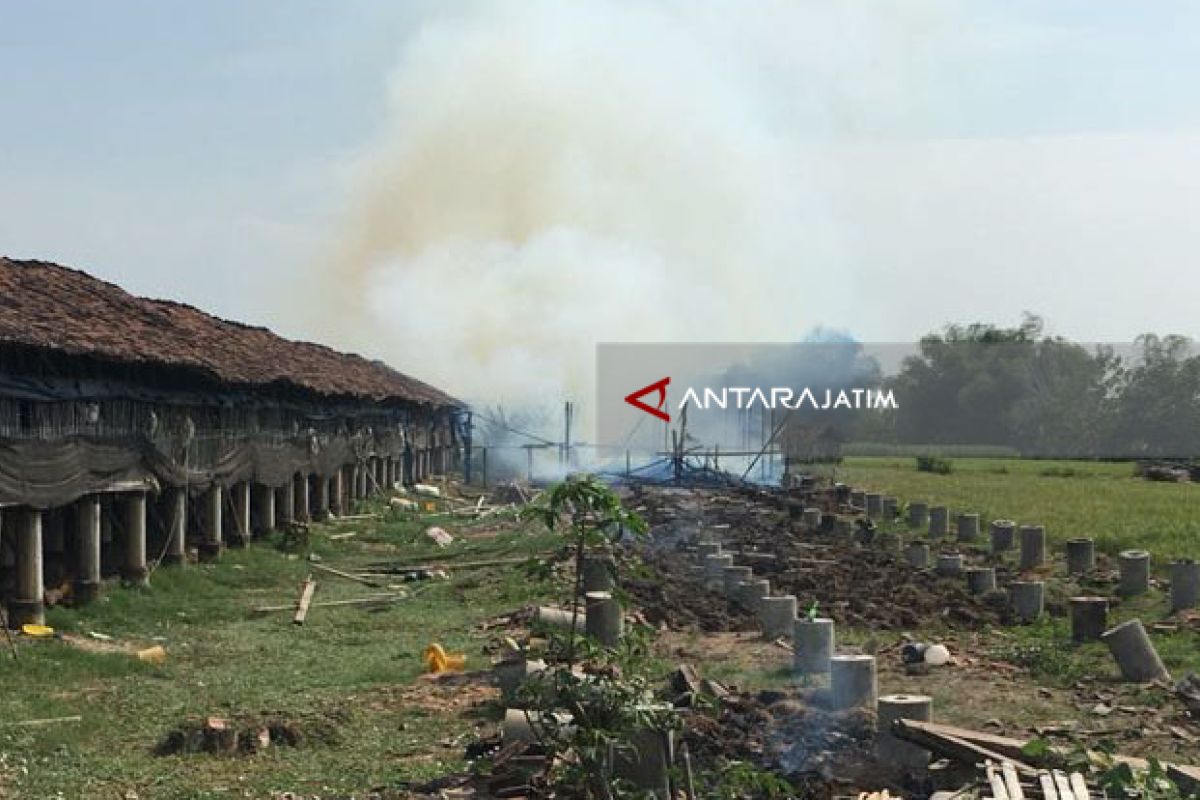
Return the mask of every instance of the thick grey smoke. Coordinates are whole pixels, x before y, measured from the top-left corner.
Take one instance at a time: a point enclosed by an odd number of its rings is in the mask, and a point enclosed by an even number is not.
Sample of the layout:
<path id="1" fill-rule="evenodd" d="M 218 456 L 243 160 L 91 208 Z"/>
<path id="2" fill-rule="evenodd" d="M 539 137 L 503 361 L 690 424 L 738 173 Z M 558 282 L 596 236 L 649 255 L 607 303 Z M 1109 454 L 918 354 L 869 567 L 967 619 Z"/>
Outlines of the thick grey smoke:
<path id="1" fill-rule="evenodd" d="M 895 10 L 820 3 L 573 3 L 488 2 L 430 21 L 405 47 L 391 85 L 391 124 L 363 160 L 361 198 L 337 254 L 335 275 L 350 294 L 376 350 L 403 368 L 472 400 L 590 396 L 596 341 L 792 340 L 824 319 L 850 319 L 853 276 L 840 273 L 843 243 L 829 210 L 829 186 L 838 172 L 823 156 L 830 141 L 869 134 L 902 118 L 920 104 L 919 78 L 906 71 L 919 51 L 913 38 L 944 22 L 938 7 L 907 3 Z"/>

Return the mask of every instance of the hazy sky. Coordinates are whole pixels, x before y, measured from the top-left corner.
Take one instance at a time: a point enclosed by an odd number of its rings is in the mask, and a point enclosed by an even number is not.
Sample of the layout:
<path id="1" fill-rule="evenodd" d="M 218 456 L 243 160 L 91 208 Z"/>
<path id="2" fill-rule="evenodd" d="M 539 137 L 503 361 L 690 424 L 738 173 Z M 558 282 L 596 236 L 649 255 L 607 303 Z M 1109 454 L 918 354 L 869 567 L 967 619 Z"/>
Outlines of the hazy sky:
<path id="1" fill-rule="evenodd" d="M 431 327 L 421 312 L 487 318 L 489 336 L 543 320 L 484 309 L 508 275 L 535 298 L 549 258 L 567 279 L 545 303 L 560 303 L 577 269 L 585 299 L 567 341 L 639 337 L 628 329 L 660 306 L 679 323 L 646 326 L 644 338 L 789 338 L 819 324 L 848 330 L 865 340 L 907 340 L 949 321 L 1017 322 L 1023 309 L 1042 313 L 1053 331 L 1088 340 L 1123 340 L 1146 330 L 1200 335 L 1200 224 L 1200 5 L 1193 3 L 1013 2 L 791 3 L 599 3 L 565 12 L 552 3 L 164 1 L 40 3 L 0 0 L 0 253 L 76 265 L 140 293 L 185 300 L 212 312 L 382 356 L 423 376 L 444 380 L 452 373 L 422 351 L 445 347 L 518 370 L 527 354 L 478 350 L 479 333 Z M 610 261 L 632 264 L 619 294 L 645 301 L 635 317 L 592 312 Z M 689 295 L 699 326 L 669 299 L 687 272 L 653 265 L 690 256 L 698 253 L 697 282 L 717 288 Z M 354 299 L 321 290 L 345 273 L 364 279 Z M 512 168 L 522 155 L 543 153 L 553 135 L 555 167 L 549 176 L 540 155 Z M 507 154 L 503 171 L 487 160 L 493 144 Z M 585 176 L 586 189 L 564 187 L 563 175 Z M 444 173 L 464 191 L 454 194 L 436 181 Z M 607 182 L 615 163 L 630 174 Z"/>

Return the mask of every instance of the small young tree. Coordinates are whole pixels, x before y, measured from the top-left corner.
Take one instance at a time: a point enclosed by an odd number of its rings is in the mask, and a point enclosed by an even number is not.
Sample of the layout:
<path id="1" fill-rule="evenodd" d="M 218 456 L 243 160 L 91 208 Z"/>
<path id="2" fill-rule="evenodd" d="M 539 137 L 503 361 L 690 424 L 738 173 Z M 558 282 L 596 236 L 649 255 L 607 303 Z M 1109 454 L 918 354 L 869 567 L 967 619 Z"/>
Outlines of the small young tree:
<path id="1" fill-rule="evenodd" d="M 643 536 L 647 529 L 646 523 L 636 514 L 625 509 L 620 500 L 610 488 L 594 475 L 571 476 L 547 491 L 542 502 L 533 506 L 528 513 L 537 518 L 551 531 L 565 530 L 563 534 L 570 548 L 575 569 L 571 599 L 572 615 L 567 660 L 569 665 L 574 663 L 575 645 L 579 608 L 583 593 L 583 563 L 588 552 L 608 547 L 624 535 Z"/>

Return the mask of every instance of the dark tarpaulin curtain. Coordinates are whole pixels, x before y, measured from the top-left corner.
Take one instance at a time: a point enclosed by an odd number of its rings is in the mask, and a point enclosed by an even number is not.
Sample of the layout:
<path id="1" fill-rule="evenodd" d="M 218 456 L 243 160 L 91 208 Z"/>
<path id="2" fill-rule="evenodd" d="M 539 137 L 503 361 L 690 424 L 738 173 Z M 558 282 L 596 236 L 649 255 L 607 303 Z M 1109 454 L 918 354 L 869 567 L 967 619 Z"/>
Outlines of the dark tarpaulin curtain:
<path id="1" fill-rule="evenodd" d="M 159 488 L 169 486 L 203 488 L 216 484 L 227 486 L 247 479 L 270 486 L 282 486 L 297 473 L 331 475 L 342 466 L 359 461 L 376 448 L 366 448 L 363 442 L 340 437 L 314 445 L 310 443 L 268 441 L 249 438 L 224 442 L 210 463 L 199 465 L 190 463 L 181 447 L 176 455 L 163 452 L 147 438 L 133 437 L 117 440 L 97 440 L 78 437 L 58 440 L 0 440 L 0 504 L 28 506 L 45 509 L 68 504 L 85 495 L 111 490 L 121 484 L 140 482 Z M 386 452 L 398 452 L 398 445 Z"/>

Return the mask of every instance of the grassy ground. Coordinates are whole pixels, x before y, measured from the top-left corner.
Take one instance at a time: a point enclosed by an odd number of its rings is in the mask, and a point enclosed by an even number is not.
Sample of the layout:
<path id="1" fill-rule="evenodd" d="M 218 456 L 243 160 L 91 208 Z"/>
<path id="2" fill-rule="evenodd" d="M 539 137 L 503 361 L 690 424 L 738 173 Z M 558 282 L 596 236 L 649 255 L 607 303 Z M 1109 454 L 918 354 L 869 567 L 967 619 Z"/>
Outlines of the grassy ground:
<path id="1" fill-rule="evenodd" d="M 111 588 L 104 600 L 82 610 L 52 608 L 47 622 L 60 632 L 79 636 L 80 643 L 22 640 L 19 661 L 0 656 L 0 797 L 40 798 L 71 797 L 162 798 L 265 797 L 280 791 L 338 796 L 442 773 L 456 765 L 469 719 L 435 716 L 396 699 L 394 688 L 414 681 L 422 670 L 421 652 L 431 640 L 468 655 L 468 669 L 488 666 L 480 648 L 487 636 L 474 629 L 481 619 L 518 608 L 553 592 L 553 586 L 530 580 L 515 566 L 456 573 L 450 582 L 407 584 L 421 593 L 378 611 L 352 607 L 312 608 L 305 626 L 293 626 L 290 612 L 254 614 L 252 606 L 291 603 L 310 568 L 304 553 L 287 554 L 265 540 L 245 550 L 229 550 L 217 565 L 160 570 L 147 590 Z M 552 546 L 546 535 L 509 531 L 493 538 L 461 537 L 445 552 L 419 535 L 432 522 L 460 532 L 450 521 L 426 518 L 364 523 L 353 539 L 330 541 L 331 526 L 315 527 L 310 547 L 326 565 L 343 568 L 380 560 L 400 562 L 450 554 L 461 561 L 525 555 Z M 253 757 L 216 757 L 205 754 L 156 756 L 152 748 L 187 718 L 282 717 L 321 735 L 302 747 L 276 747 Z M 169 656 L 161 667 L 142 663 L 127 652 L 96 652 L 88 634 L 96 630 L 129 647 L 163 644 Z M 317 572 L 317 601 L 361 596 L 379 591 Z M 30 728 L 4 725 L 8 722 L 82 714 L 82 722 Z M 451 748 L 437 742 L 458 739 Z"/>
<path id="2" fill-rule="evenodd" d="M 1111 553 L 1133 546 L 1149 549 L 1163 563 L 1170 557 L 1200 557 L 1200 484 L 1156 483 L 1134 477 L 1132 465 L 1069 461 L 1035 461 L 1011 459 L 953 459 L 953 473 L 945 475 L 917 472 L 913 458 L 848 458 L 835 472 L 837 479 L 861 487 L 898 496 L 902 502 L 919 501 L 947 505 L 954 512 L 979 512 L 984 520 L 1000 518 L 1045 525 L 1052 544 L 1077 536 L 1094 536 L 1100 550 Z"/>

